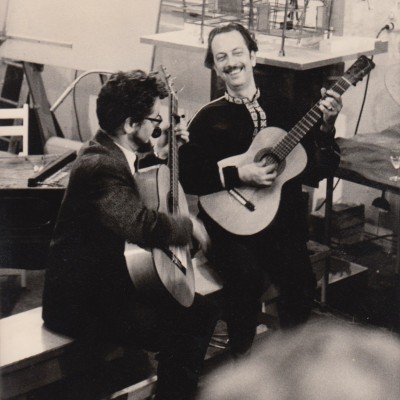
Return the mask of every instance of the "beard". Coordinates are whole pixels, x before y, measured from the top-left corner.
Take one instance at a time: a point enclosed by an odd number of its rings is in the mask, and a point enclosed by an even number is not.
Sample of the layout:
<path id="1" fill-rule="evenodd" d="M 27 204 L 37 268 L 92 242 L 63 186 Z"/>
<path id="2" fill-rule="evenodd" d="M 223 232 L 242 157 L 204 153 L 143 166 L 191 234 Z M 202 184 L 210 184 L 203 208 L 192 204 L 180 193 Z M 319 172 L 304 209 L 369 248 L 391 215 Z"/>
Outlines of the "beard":
<path id="1" fill-rule="evenodd" d="M 139 153 L 147 153 L 153 150 L 153 146 L 150 140 L 146 141 L 148 142 L 143 142 L 143 141 L 137 138 L 135 138 L 134 141 L 137 147 L 137 150 L 135 150 Z"/>

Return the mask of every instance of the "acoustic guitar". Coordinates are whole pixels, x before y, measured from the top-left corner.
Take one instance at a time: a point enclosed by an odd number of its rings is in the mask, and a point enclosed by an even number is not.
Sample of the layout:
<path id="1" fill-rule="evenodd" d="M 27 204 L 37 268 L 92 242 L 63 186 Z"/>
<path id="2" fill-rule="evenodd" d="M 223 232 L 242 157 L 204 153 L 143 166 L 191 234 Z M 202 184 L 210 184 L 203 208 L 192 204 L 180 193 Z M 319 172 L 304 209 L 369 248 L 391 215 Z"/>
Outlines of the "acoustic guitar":
<path id="1" fill-rule="evenodd" d="M 281 191 L 284 184 L 298 175 L 303 171 L 307 163 L 306 153 L 299 141 L 320 121 L 322 114 L 317 102 L 300 121 L 287 133 L 282 129 L 274 127 L 268 127 L 262 130 L 257 134 L 247 152 L 224 159 L 218 162 L 219 167 L 234 166 L 238 167 L 263 160 L 268 164 L 276 164 L 278 176 L 271 187 L 258 187 L 242 186 L 229 190 L 225 190 L 201 196 L 199 200 L 202 207 L 211 218 L 227 231 L 239 235 L 252 235 L 269 226 L 274 219 L 278 210 L 281 196 Z M 342 95 L 351 85 L 355 85 L 374 68 L 374 63 L 365 56 L 361 56 L 330 89 Z"/>
<path id="2" fill-rule="evenodd" d="M 143 249 L 131 244 L 127 243 L 125 247 L 125 258 L 130 276 L 139 293 L 159 301 L 170 296 L 184 307 L 189 307 L 193 302 L 195 292 L 194 273 L 189 246 Z M 139 170 L 134 176 L 143 201 L 147 208 L 172 215 L 189 215 L 189 209 L 185 194 L 179 183 L 178 168 L 178 148 L 174 128 L 179 121 L 178 108 L 178 100 L 171 78 L 167 73 L 165 68 L 161 66 L 161 72 L 169 91 L 169 105 L 170 125 L 168 138 L 169 142 L 169 154 L 168 165 L 159 165 Z"/>

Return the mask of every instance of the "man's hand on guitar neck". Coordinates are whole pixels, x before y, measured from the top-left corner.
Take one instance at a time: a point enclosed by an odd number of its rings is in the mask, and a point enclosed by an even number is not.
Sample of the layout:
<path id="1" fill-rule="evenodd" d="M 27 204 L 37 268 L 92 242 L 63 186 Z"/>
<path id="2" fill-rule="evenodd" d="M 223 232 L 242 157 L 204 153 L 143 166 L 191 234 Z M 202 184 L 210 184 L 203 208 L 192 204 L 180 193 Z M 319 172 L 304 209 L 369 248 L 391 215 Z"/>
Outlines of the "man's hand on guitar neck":
<path id="1" fill-rule="evenodd" d="M 323 117 L 321 127 L 321 132 L 328 133 L 333 132 L 336 119 L 343 106 L 342 101 L 341 95 L 331 90 L 326 90 L 325 88 L 321 88 L 321 94 L 322 98 L 319 103 L 319 107 L 323 114 Z"/>
<path id="2" fill-rule="evenodd" d="M 268 187 L 272 185 L 277 175 L 276 168 L 276 164 L 264 165 L 264 161 L 260 161 L 262 162 L 248 164 L 238 167 L 238 172 L 239 178 L 243 184 L 250 186 L 263 187 Z"/>

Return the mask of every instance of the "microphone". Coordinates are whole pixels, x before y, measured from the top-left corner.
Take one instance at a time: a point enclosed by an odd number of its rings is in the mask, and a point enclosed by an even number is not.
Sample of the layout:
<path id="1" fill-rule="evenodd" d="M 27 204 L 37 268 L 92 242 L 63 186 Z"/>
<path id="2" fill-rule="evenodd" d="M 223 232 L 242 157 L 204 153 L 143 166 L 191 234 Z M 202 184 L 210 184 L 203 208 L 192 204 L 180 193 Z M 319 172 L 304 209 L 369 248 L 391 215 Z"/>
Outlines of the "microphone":
<path id="1" fill-rule="evenodd" d="M 151 136 L 154 138 L 159 138 L 161 135 L 162 131 L 160 127 L 155 127 L 153 131 Z"/>
<path id="2" fill-rule="evenodd" d="M 162 133 L 162 129 L 158 126 L 156 127 L 155 127 L 153 131 L 151 136 L 154 138 L 158 138 L 160 137 Z M 181 118 L 185 118 L 185 115 L 183 114 L 181 115 L 173 115 L 174 119 L 175 119 L 175 123 L 179 123 L 179 122 Z"/>

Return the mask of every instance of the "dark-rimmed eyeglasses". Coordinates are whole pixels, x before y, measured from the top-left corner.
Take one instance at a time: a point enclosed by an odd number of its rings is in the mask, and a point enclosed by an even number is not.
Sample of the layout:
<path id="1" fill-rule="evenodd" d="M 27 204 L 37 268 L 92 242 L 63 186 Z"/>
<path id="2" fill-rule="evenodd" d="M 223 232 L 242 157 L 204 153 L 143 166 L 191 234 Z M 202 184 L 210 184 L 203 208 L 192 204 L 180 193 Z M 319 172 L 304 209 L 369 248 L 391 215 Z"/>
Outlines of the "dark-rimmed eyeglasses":
<path id="1" fill-rule="evenodd" d="M 144 118 L 144 120 L 148 120 L 159 125 L 163 122 L 163 119 L 161 115 L 158 115 L 157 118 L 153 118 L 149 117 Z"/>

